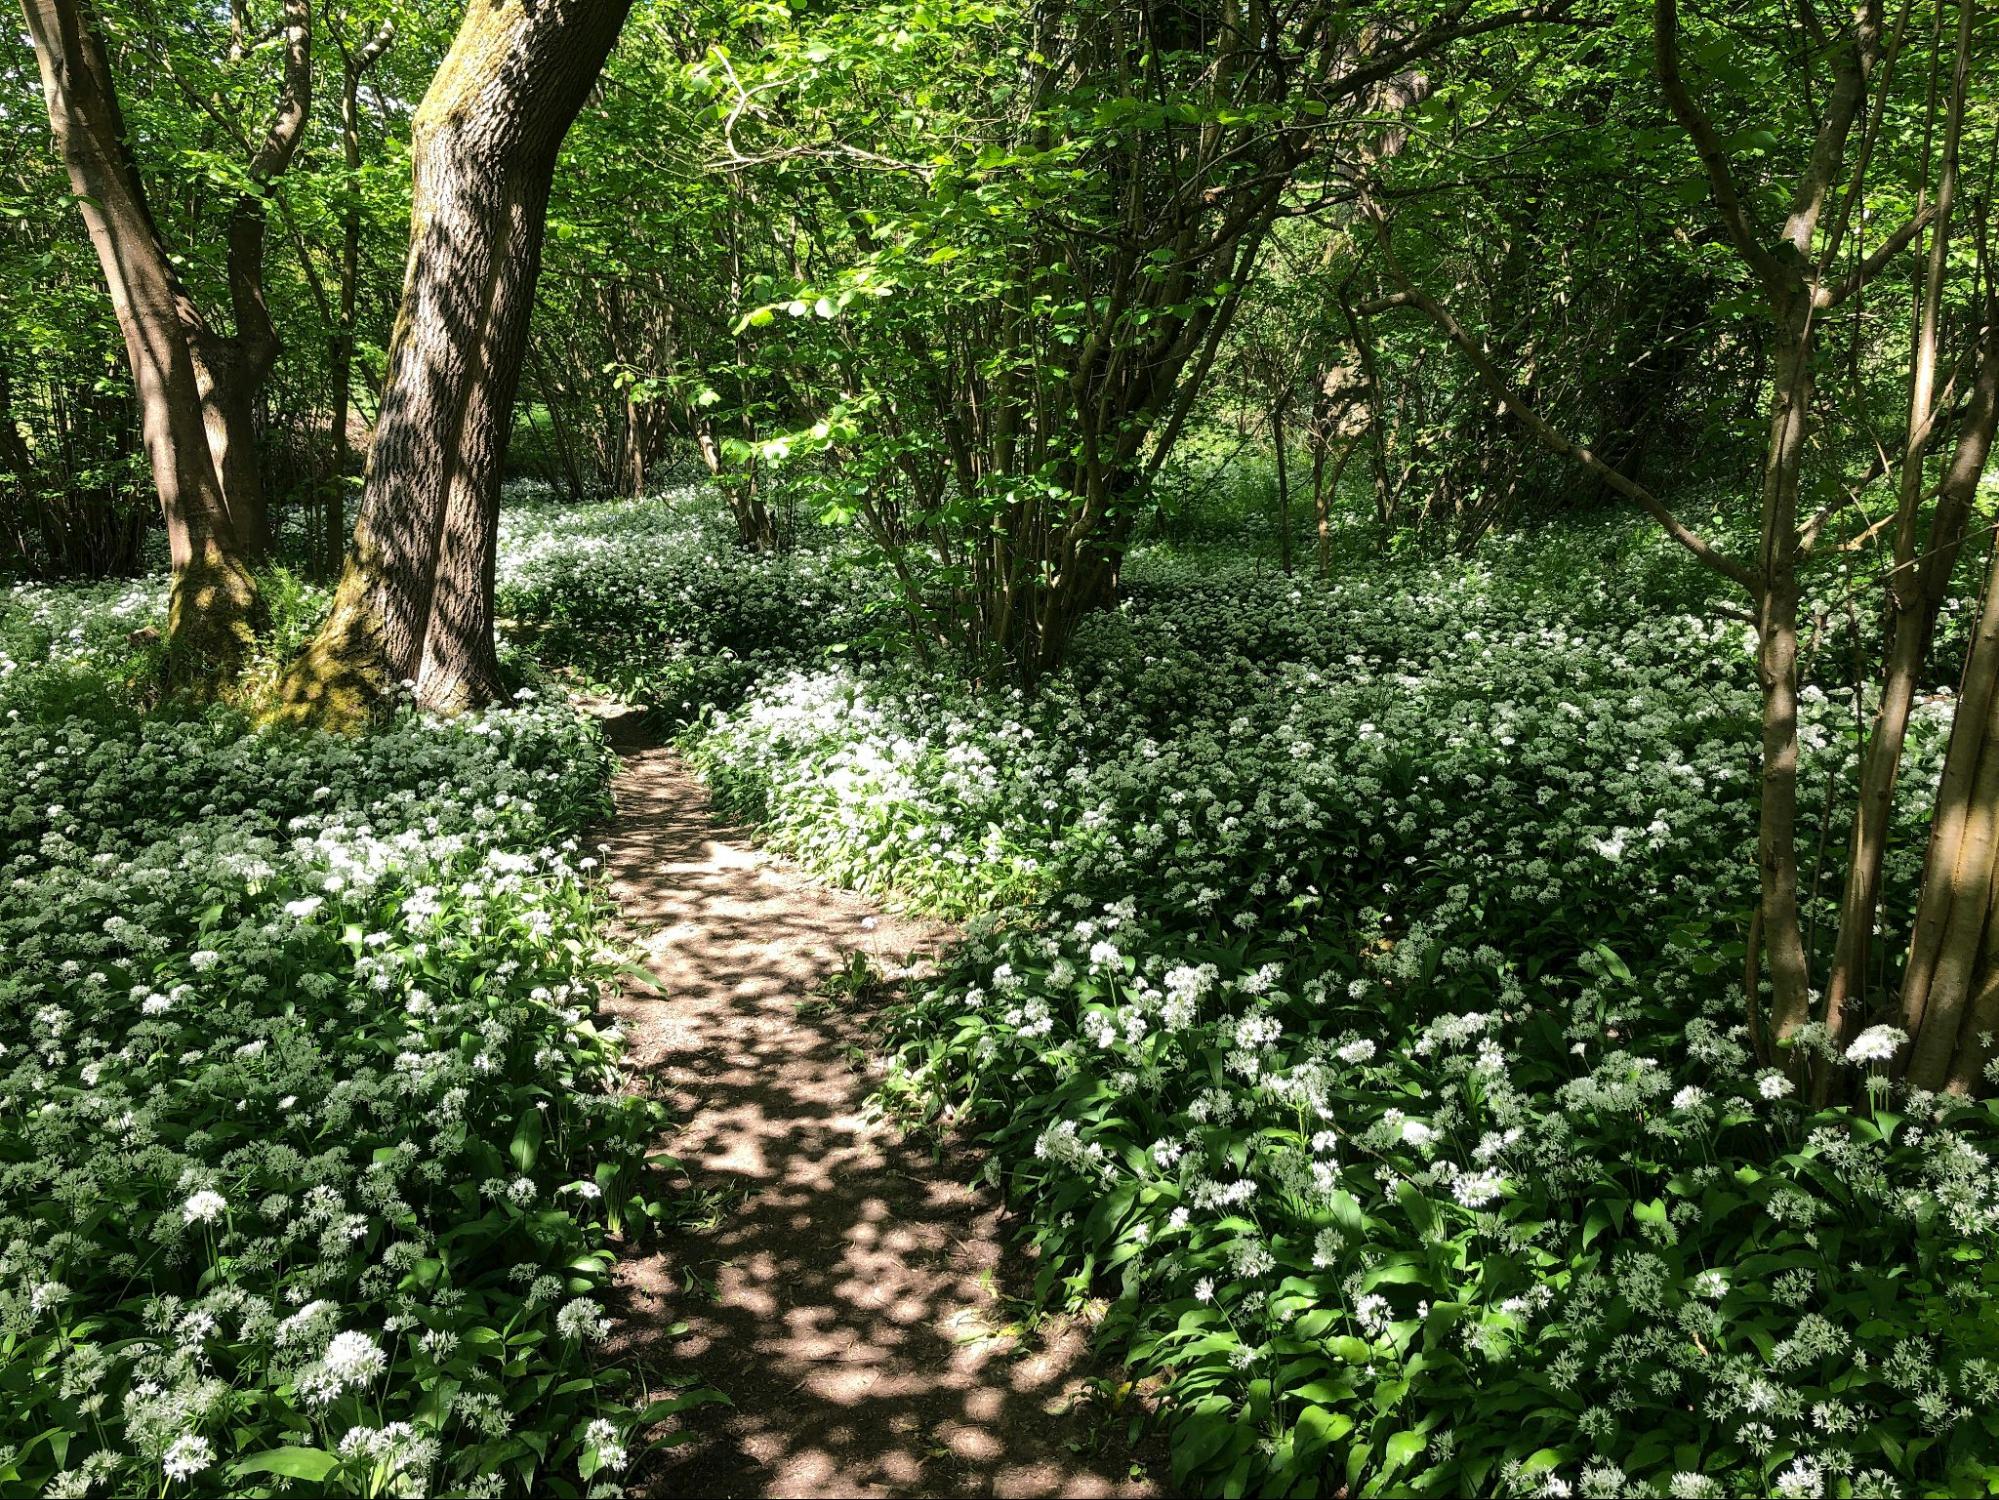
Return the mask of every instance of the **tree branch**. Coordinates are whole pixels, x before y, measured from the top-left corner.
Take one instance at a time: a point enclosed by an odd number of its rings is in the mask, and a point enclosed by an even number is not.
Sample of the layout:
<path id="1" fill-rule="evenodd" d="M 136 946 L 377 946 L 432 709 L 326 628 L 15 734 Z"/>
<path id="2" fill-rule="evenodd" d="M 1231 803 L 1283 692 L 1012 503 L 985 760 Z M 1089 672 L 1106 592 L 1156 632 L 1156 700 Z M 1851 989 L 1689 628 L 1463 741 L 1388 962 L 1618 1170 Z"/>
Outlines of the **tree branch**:
<path id="1" fill-rule="evenodd" d="M 1814 293 L 1814 306 L 1821 310 L 1837 307 L 1874 278 L 1920 234 L 1936 216 L 1936 204 L 1927 204 L 1872 252 L 1836 287 L 1819 286 Z"/>
<path id="2" fill-rule="evenodd" d="M 1789 287 L 1784 270 L 1771 252 L 1758 238 L 1745 209 L 1721 139 L 1688 90 L 1680 70 L 1677 0 L 1654 0 L 1654 46 L 1656 71 L 1670 110 L 1690 136 L 1709 180 L 1711 193 L 1728 235 L 1739 253 L 1774 297 L 1784 295 Z"/>
<path id="3" fill-rule="evenodd" d="M 1377 239 L 1387 269 L 1402 291 L 1369 306 L 1416 307 L 1427 315 L 1471 363 L 1480 380 L 1505 410 L 1549 450 L 1573 459 L 1617 493 L 1632 501 L 1653 518 L 1672 538 L 1713 571 L 1755 594 L 1760 584 L 1756 573 L 1749 565 L 1720 551 L 1681 522 L 1651 491 L 1602 461 L 1586 446 L 1575 443 L 1549 425 L 1512 387 L 1447 308 L 1415 285 L 1392 251 L 1384 217 L 1371 199 L 1363 196 L 1362 204 L 1374 222 Z"/>

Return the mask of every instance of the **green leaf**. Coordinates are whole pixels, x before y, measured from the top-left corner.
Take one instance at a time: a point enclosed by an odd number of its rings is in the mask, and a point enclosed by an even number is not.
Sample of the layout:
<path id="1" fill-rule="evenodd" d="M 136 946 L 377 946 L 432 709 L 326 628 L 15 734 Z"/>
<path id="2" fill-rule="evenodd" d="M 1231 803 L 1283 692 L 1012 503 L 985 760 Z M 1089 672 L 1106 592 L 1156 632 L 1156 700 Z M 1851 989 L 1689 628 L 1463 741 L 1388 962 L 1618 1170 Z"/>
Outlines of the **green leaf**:
<path id="1" fill-rule="evenodd" d="M 542 1110 L 530 1106 L 522 1115 L 509 1148 L 509 1154 L 517 1170 L 523 1174 L 530 1172 L 535 1164 L 543 1138 Z"/>
<path id="2" fill-rule="evenodd" d="M 1314 1405 L 1306 1407 L 1297 1419 L 1294 1440 L 1294 1453 L 1301 1457 L 1323 1450 L 1353 1430 L 1353 1420 L 1344 1414 L 1330 1411 L 1325 1407 Z"/>
<path id="3" fill-rule="evenodd" d="M 1403 1430 L 1395 1433 L 1388 1440 L 1384 1455 L 1386 1472 L 1394 1472 L 1422 1453 L 1427 1447 L 1428 1439 L 1425 1434 L 1411 1430 Z"/>
<path id="4" fill-rule="evenodd" d="M 256 1474 L 268 1474 L 319 1483 L 340 1466 L 340 1459 L 324 1450 L 301 1446 L 285 1446 L 250 1454 L 230 1464 L 231 1475 L 238 1478 Z"/>

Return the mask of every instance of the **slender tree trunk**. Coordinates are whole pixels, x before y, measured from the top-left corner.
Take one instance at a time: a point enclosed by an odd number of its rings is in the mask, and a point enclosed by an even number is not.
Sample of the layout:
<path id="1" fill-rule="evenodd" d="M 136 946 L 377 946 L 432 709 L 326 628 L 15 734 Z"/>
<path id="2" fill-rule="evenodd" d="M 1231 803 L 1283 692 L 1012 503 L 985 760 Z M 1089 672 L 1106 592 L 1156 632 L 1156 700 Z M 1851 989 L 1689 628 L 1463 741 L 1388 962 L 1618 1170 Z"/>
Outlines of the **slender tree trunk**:
<path id="1" fill-rule="evenodd" d="M 1751 584 L 1759 635 L 1757 665 L 1763 694 L 1762 783 L 1758 841 L 1761 926 L 1772 992 L 1766 1043 L 1784 1044 L 1810 1020 L 1810 966 L 1800 922 L 1795 831 L 1799 750 L 1797 728 L 1798 494 L 1814 396 L 1815 317 L 1876 275 L 1923 226 L 1918 217 L 1890 236 L 1856 268 L 1850 286 L 1830 285 L 1828 275 L 1858 196 L 1858 174 L 1850 191 L 1838 196 L 1848 137 L 1864 110 L 1870 77 L 1882 56 L 1880 0 L 1859 0 L 1826 57 L 1831 80 L 1807 160 L 1794 183 L 1781 235 L 1774 240 L 1754 223 L 1722 140 L 1680 72 L 1678 0 L 1654 0 L 1653 34 L 1656 72 L 1671 112 L 1686 131 L 1707 176 L 1716 216 L 1738 255 L 1763 286 L 1776 336 L 1769 435 L 1762 472 L 1760 549 Z M 1837 205 L 1832 227 L 1820 245 L 1822 218 L 1830 202 Z M 1802 1076 L 1806 1061 L 1793 1054 L 1787 1065 Z"/>
<path id="2" fill-rule="evenodd" d="M 543 403 L 549 414 L 553 438 L 571 502 L 580 501 L 584 492 L 584 485 L 558 397 L 560 393 L 550 380 L 546 363 L 541 356 L 539 348 L 530 340 L 529 353 L 534 365 L 537 387 Z"/>
<path id="3" fill-rule="evenodd" d="M 1346 442 L 1334 467 L 1329 483 L 1315 494 L 1315 505 L 1317 529 L 1317 564 L 1318 576 L 1322 581 L 1329 578 L 1331 562 L 1331 538 L 1330 511 L 1332 502 L 1337 498 L 1344 473 L 1351 459 L 1364 440 L 1364 436 L 1355 436 Z"/>
<path id="4" fill-rule="evenodd" d="M 553 169 L 561 141 L 592 85 L 630 7 L 627 0 L 475 0 L 415 119 L 412 243 L 380 417 L 370 451 L 354 547 L 327 623 L 286 679 L 287 709 L 296 717 L 341 723 L 367 712 L 406 681 L 426 707 L 447 712 L 492 701 L 502 694 L 493 636 L 493 591 L 501 472 L 532 303 Z"/>
<path id="5" fill-rule="evenodd" d="M 1769 1019 L 1774 1042 L 1787 1042 L 1810 1017 L 1810 977 L 1799 914 L 1796 831 L 1798 761 L 1797 498 L 1813 391 L 1810 301 L 1800 298 L 1792 303 L 1776 365 L 1776 381 L 1763 482 L 1757 665 L 1763 700 L 1758 855 L 1763 930 L 1772 990 Z"/>
<path id="6" fill-rule="evenodd" d="M 1288 575 L 1293 572 L 1290 498 L 1288 481 L 1284 403 L 1280 402 L 1273 410 L 1271 418 L 1276 454 L 1275 458 L 1278 505 L 1280 564 L 1283 572 Z"/>
<path id="7" fill-rule="evenodd" d="M 362 80 L 394 41 L 394 22 L 388 22 L 356 53 L 343 52 L 341 108 L 343 167 L 342 241 L 339 268 L 337 321 L 330 342 L 332 478 L 325 500 L 326 540 L 324 563 L 328 575 L 338 573 L 348 545 L 345 512 L 347 475 L 352 449 L 348 431 L 351 410 L 353 365 L 356 339 L 361 226 L 359 179 L 361 160 L 359 93 Z"/>
<path id="8" fill-rule="evenodd" d="M 1900 473 L 1893 570 L 1887 594 L 1893 622 L 1882 695 L 1864 753 L 1833 963 L 1826 986 L 1825 1019 L 1836 1041 L 1843 1034 L 1863 992 L 1898 775 L 1919 678 L 1959 554 L 1971 495 L 1946 487 L 1934 509 L 1922 555 L 1917 548 L 1925 462 L 1933 434 L 1941 304 L 1947 272 L 1973 17 L 1973 0 L 1960 0 L 1955 60 L 1942 144 L 1934 225 L 1920 292 L 1912 349 L 1909 412 Z M 1821 1068 L 1814 1095 L 1822 1104 L 1829 1095 L 1832 1071 Z"/>
<path id="9" fill-rule="evenodd" d="M 1328 492 L 1326 484 L 1326 467 L 1330 438 L 1322 410 L 1315 410 L 1308 432 L 1311 458 L 1311 476 L 1316 542 L 1317 577 L 1322 581 L 1328 576 L 1330 535 Z"/>
<path id="10" fill-rule="evenodd" d="M 626 492 L 629 498 L 641 498 L 645 492 L 650 446 L 648 422 L 640 404 L 627 392 L 624 403 L 624 418 L 627 437 L 627 457 Z"/>
<path id="11" fill-rule="evenodd" d="M 258 398 L 283 347 L 266 301 L 264 269 L 268 194 L 293 160 L 311 111 L 311 0 L 284 0 L 282 35 L 284 50 L 283 79 L 271 120 L 248 165 L 249 184 L 232 205 L 227 228 L 227 276 L 234 332 L 226 337 L 203 324 L 191 340 L 204 423 L 225 506 L 246 557 L 264 557 L 271 544 L 270 516 L 259 464 L 255 416 Z"/>
<path id="12" fill-rule="evenodd" d="M 168 637 L 176 674 L 197 685 L 211 685 L 236 671 L 252 645 L 260 603 L 209 447 L 193 341 L 205 326 L 183 287 L 154 221 L 127 144 L 127 134 L 102 38 L 85 0 L 23 0 L 27 26 L 34 43 L 52 130 L 102 270 L 126 348 L 140 407 L 141 429 L 166 523 L 173 574 Z"/>

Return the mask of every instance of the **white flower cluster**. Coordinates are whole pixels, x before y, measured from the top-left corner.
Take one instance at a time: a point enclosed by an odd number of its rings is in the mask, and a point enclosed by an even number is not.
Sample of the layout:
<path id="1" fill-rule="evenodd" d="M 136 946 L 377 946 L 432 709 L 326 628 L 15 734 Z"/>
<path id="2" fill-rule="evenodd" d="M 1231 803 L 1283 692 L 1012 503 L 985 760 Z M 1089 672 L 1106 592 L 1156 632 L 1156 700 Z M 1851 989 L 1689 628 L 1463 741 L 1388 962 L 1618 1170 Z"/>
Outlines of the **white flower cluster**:
<path id="1" fill-rule="evenodd" d="M 1887 1411 L 1919 1396 L 1935 1430 L 1964 1431 L 1998 1338 L 1901 1295 L 1875 1272 L 1921 1242 L 1966 1306 L 1981 1257 L 1999 1249 L 1999 1146 L 1983 1119 L 1919 1098 L 1893 1140 L 1851 1113 L 1811 1130 L 1793 1078 L 1754 1059 L 1726 955 L 1754 887 L 1753 676 L 1738 627 L 1688 612 L 1637 613 L 1626 585 L 1592 585 L 1574 557 L 1522 549 L 1484 562 L 1356 568 L 1323 589 L 1154 555 L 1129 562 L 1123 609 L 1089 622 L 1065 666 L 1031 695 L 969 690 L 948 675 L 879 664 L 778 672 L 699 729 L 693 752 L 720 796 L 764 819 L 773 841 L 825 873 L 956 913 L 1027 903 L 1037 919 L 983 926 L 911 1020 L 911 1068 L 890 1087 L 939 1094 L 989 1130 L 1063 1275 L 1111 1268 L 1148 1368 L 1199 1371 L 1201 1402 L 1272 1403 L 1260 1462 L 1311 1452 L 1270 1382 L 1283 1372 L 1381 1446 L 1451 1415 L 1428 1485 L 1524 1493 L 1886 1489 L 1913 1423 L 1861 1451 Z M 1851 768 L 1852 693 L 1831 688 L 1802 704 L 1806 804 Z M 1911 782 L 1935 774 L 1948 724 L 1926 719 L 1910 739 Z M 1856 1083 L 1905 1040 L 1876 1026 L 1846 1051 Z M 1922 840 L 1899 840 L 1887 879 L 1906 893 Z M 1887 1373 L 1890 1351 L 1915 1339 L 1931 1363 Z M 1675 1474 L 1675 1444 L 1701 1450 L 1708 1475 Z"/>
<path id="2" fill-rule="evenodd" d="M 248 1453 L 294 1445 L 299 1412 L 325 1427 L 342 1491 L 422 1495 L 475 1482 L 466 1460 L 554 1384 L 571 1391 L 535 1419 L 575 1430 L 613 1410 L 581 1345 L 609 1329 L 590 1296 L 560 1303 L 578 1257 L 609 1237 L 600 1164 L 627 1175 L 656 1135 L 644 1105 L 619 1097 L 616 1055 L 589 1017 L 610 964 L 575 830 L 601 806 L 609 752 L 567 706 L 532 702 L 443 722 L 405 712 L 366 737 L 259 731 L 223 707 L 195 715 L 41 715 L 37 683 L 116 655 L 101 621 L 47 650 L 20 646 L 21 619 L 8 616 L 0 737 L 0 1158 L 0 1367 L 13 1404 L 1 1440 L 65 1433 L 19 1453 L 21 1482 L 53 1494 L 154 1492 L 164 1483 L 217 1491 L 248 1483 L 228 1467 Z M 493 1288 L 481 1262 L 561 1219 L 545 1253 L 557 1290 L 541 1300 Z M 563 1151 L 543 1144 L 499 1211 L 477 1195 L 522 1115 L 540 1107 Z M 501 1326 L 532 1332 L 507 1372 L 482 1354 Z M 61 621 L 50 592 L 33 606 L 50 629 Z"/>

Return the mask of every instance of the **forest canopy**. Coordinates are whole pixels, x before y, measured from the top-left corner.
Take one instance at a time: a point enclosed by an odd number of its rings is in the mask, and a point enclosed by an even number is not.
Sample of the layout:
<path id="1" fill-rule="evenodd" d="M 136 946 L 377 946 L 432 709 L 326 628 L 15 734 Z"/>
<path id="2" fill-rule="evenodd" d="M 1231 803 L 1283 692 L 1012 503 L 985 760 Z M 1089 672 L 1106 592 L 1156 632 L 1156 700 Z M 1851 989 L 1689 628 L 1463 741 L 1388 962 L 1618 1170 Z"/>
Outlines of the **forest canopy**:
<path id="1" fill-rule="evenodd" d="M 996 1493 L 1942 1496 L 1999 1492 L 1999 475 L 1999 12 L 1974 0 L 1175 0 L 25 0 L 0 72 L 0 1044 L 0 1494 Z M 1003 1384 L 1074 1328 L 1094 1363 L 1036 1416 Z M 889 1372 L 875 1390 L 826 1384 L 822 1344 L 772 1331 L 786 1316 Z M 976 1242 L 994 1272 L 968 1301 L 939 1246 Z M 951 1355 L 967 1318 L 1005 1344 L 1010 1367 Z M 957 1192 L 1006 1212 L 972 1227 L 926 1218 Z"/>

